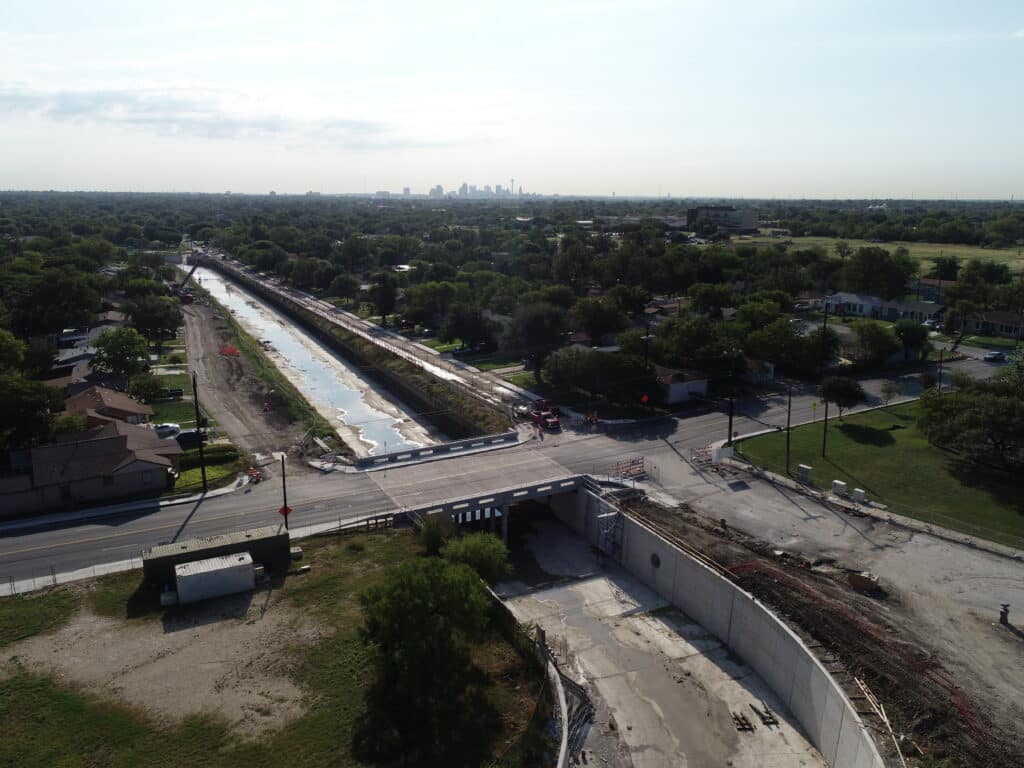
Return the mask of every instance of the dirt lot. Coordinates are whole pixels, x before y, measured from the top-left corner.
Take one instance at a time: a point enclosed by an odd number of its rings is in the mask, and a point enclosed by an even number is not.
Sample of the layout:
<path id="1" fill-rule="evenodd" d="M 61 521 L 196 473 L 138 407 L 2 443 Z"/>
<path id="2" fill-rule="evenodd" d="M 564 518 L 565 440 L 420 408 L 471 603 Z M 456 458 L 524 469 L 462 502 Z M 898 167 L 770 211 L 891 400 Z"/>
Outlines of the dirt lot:
<path id="1" fill-rule="evenodd" d="M 200 400 L 205 408 L 243 453 L 267 455 L 274 451 L 285 451 L 301 442 L 305 429 L 301 422 L 292 422 L 285 408 L 278 408 L 268 413 L 262 411 L 269 390 L 256 374 L 250 362 L 243 356 L 232 357 L 220 354 L 221 347 L 234 341 L 232 331 L 224 321 L 217 318 L 211 307 L 197 303 L 185 308 L 184 313 L 190 364 L 198 374 Z"/>
<path id="2" fill-rule="evenodd" d="M 804 637 L 821 646 L 822 655 L 834 661 L 830 669 L 854 692 L 853 677 L 864 679 L 884 705 L 897 733 L 907 734 L 906 756 L 950 759 L 955 766 L 1015 766 L 1024 763 L 1024 756 L 1007 720 L 1019 722 L 1019 705 L 1005 701 L 993 701 L 972 689 L 970 696 L 956 686 L 944 667 L 944 659 L 894 589 L 864 596 L 848 586 L 846 571 L 825 560 L 806 562 L 796 552 L 780 559 L 767 544 L 731 529 L 725 530 L 681 505 L 674 511 L 648 502 L 633 502 L 630 509 L 677 539 L 736 572 L 736 580 L 783 615 Z M 863 711 L 870 711 L 865 700 L 854 698 Z"/>
<path id="3" fill-rule="evenodd" d="M 5 649 L 2 666 L 19 663 L 34 672 L 66 680 L 102 696 L 116 696 L 159 721 L 177 723 L 194 714 L 213 713 L 225 719 L 234 735 L 252 739 L 270 730 L 276 730 L 304 714 L 303 693 L 287 675 L 282 650 L 286 645 L 313 645 L 321 639 L 322 629 L 292 608 L 277 603 L 267 592 L 228 597 L 202 604 L 163 622 L 158 618 L 130 621 L 101 617 L 83 609 L 57 632 L 35 636 Z"/>

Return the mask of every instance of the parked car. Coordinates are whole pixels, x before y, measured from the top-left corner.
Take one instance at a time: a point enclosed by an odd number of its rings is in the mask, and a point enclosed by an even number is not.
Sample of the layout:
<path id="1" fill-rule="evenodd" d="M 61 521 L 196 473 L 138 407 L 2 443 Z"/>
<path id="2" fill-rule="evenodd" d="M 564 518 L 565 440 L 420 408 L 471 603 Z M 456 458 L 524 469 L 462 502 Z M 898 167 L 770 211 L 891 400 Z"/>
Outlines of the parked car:
<path id="1" fill-rule="evenodd" d="M 173 423 L 163 423 L 152 426 L 157 436 L 165 439 L 175 437 L 181 432 L 181 428 L 179 424 Z"/>
<path id="2" fill-rule="evenodd" d="M 205 443 L 204 434 L 198 431 L 193 429 L 178 432 L 175 437 L 180 447 L 184 450 L 194 449 Z"/>
<path id="3" fill-rule="evenodd" d="M 1001 362 L 1005 361 L 1006 357 L 1004 353 L 999 351 L 990 351 L 983 356 L 983 360 L 989 362 Z"/>

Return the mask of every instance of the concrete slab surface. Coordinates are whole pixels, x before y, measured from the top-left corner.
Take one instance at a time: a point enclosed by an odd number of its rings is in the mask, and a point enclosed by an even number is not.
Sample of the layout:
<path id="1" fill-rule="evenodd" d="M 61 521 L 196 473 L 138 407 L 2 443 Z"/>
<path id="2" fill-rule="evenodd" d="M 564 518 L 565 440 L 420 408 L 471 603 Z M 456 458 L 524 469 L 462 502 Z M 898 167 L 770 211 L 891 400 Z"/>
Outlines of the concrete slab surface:
<path id="1" fill-rule="evenodd" d="M 607 734 L 614 729 L 625 747 L 626 763 L 637 768 L 733 766 L 737 768 L 783 768 L 826 765 L 818 753 L 787 719 L 787 714 L 759 677 L 728 653 L 716 638 L 614 564 L 603 560 L 580 538 L 555 521 L 535 521 L 527 545 L 542 570 L 560 579 L 556 585 L 533 588 L 519 581 L 499 585 L 498 590 L 520 621 L 536 623 L 547 632 L 549 644 L 560 655 L 564 670 L 583 683 L 598 701 L 597 715 L 582 749 L 600 765 L 605 757 L 596 750 L 607 749 Z M 743 714 L 754 726 L 753 732 L 739 732 L 733 721 L 732 712 Z M 774 727 L 763 724 L 752 704 L 759 710 L 770 709 L 780 720 Z"/>

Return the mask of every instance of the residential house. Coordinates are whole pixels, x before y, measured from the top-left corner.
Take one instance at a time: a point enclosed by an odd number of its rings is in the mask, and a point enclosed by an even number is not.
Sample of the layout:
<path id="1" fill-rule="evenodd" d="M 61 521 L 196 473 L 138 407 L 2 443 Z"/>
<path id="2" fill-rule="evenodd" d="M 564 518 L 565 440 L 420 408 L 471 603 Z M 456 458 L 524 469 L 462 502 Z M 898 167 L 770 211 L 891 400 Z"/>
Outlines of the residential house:
<path id="1" fill-rule="evenodd" d="M 824 298 L 824 307 L 828 313 L 840 316 L 848 316 L 896 321 L 907 318 L 921 322 L 937 319 L 943 315 L 946 309 L 945 305 L 933 302 L 915 301 L 884 300 L 876 296 L 843 292 L 837 292 Z"/>
<path id="2" fill-rule="evenodd" d="M 94 385 L 68 398 L 65 402 L 65 413 L 69 415 L 77 415 L 85 417 L 87 427 L 99 426 L 117 421 L 133 424 L 145 423 L 153 414 L 153 409 L 149 406 L 138 402 L 122 392 Z"/>
<path id="3" fill-rule="evenodd" d="M 901 319 L 909 319 L 924 322 L 928 320 L 937 320 L 944 314 L 946 309 L 945 305 L 928 301 L 896 301 L 892 302 L 885 302 L 882 307 L 880 318 L 894 322 Z"/>
<path id="4" fill-rule="evenodd" d="M 878 317 L 880 312 L 883 300 L 875 296 L 845 292 L 837 292 L 824 298 L 824 309 L 828 314 L 843 316 L 868 317 Z"/>
<path id="5" fill-rule="evenodd" d="M 175 440 L 162 440 L 149 428 L 116 421 L 85 432 L 65 436 L 56 443 L 30 449 L 30 471 L 0 477 L 0 518 L 117 499 L 148 493 L 159 493 L 171 485 L 182 450 Z"/>
<path id="6" fill-rule="evenodd" d="M 665 393 L 664 402 L 671 405 L 687 401 L 694 397 L 706 397 L 708 389 L 708 380 L 706 376 L 697 372 L 672 369 L 658 365 L 654 365 L 656 380 L 665 387 Z"/>
<path id="7" fill-rule="evenodd" d="M 991 336 L 1001 336 L 1011 338 L 1019 338 L 1021 334 L 1021 327 L 1022 319 L 1020 314 L 1004 311 L 987 311 L 972 318 L 969 325 L 973 333 Z"/>

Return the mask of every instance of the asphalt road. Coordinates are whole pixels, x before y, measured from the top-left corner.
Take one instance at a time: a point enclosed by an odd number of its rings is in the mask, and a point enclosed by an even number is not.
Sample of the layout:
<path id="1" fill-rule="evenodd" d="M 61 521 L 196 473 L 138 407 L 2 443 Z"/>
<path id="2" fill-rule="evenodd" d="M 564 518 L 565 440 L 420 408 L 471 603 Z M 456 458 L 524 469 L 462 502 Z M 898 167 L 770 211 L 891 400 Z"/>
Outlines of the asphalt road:
<path id="1" fill-rule="evenodd" d="M 624 458 L 641 455 L 656 465 L 677 462 L 691 450 L 725 438 L 728 430 L 728 402 L 716 402 L 695 407 L 674 418 L 665 418 L 606 433 L 565 432 L 500 450 L 368 473 L 323 474 L 294 470 L 288 477 L 289 505 L 294 509 L 292 525 L 325 523 L 471 495 L 580 472 L 600 474 Z M 0 536 L 0 581 L 24 579 L 137 557 L 145 546 L 282 522 L 277 512 L 281 502 L 280 481 L 277 477 L 253 487 L 194 504 L 174 506 L 67 527 Z M 742 435 L 786 425 L 786 393 L 735 401 L 733 430 Z M 816 396 L 808 389 L 793 393 L 792 424 L 821 419 L 821 408 L 815 409 Z M 996 366 L 969 359 L 946 367 L 986 377 Z M 878 406 L 881 378 L 863 382 L 870 398 L 865 407 Z M 918 393 L 919 377 L 907 375 L 905 399 Z"/>

